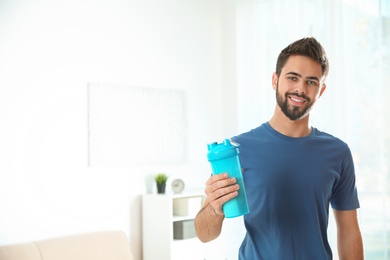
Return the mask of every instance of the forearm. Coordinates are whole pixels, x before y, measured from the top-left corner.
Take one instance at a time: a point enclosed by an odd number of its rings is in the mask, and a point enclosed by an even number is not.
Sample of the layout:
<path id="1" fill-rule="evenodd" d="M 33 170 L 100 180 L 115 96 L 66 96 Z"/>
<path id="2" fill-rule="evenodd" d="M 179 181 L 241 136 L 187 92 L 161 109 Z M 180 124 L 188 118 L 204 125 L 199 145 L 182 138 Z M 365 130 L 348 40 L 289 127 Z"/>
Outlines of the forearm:
<path id="1" fill-rule="evenodd" d="M 343 234 L 339 234 L 338 237 L 338 249 L 339 259 L 342 260 L 364 260 L 363 245 L 362 238 L 360 232 L 353 232 L 355 233 Z"/>
<path id="2" fill-rule="evenodd" d="M 364 259 L 363 241 L 362 238 L 358 222 L 357 214 L 357 210 L 344 211 L 334 210 L 335 217 L 337 226 L 337 239 L 339 259 L 342 260 L 360 260 Z"/>
<path id="3" fill-rule="evenodd" d="M 213 208 L 210 203 L 206 203 L 202 209 L 198 213 L 194 221 L 196 233 L 198 238 L 203 242 L 208 242 L 215 239 L 220 235 L 224 218 L 224 215 L 217 214 Z"/>

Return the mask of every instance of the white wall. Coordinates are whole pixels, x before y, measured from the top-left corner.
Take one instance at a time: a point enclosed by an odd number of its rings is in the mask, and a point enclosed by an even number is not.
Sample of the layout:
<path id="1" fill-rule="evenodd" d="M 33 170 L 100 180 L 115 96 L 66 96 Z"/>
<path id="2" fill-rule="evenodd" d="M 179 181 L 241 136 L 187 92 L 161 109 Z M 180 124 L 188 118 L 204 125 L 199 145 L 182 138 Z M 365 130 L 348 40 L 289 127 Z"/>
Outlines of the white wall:
<path id="1" fill-rule="evenodd" d="M 140 195 L 145 192 L 145 178 L 158 171 L 166 171 L 173 177 L 179 176 L 185 179 L 189 188 L 201 188 L 210 172 L 206 157 L 206 143 L 236 134 L 236 103 L 234 99 L 235 88 L 234 55 L 231 51 L 234 46 L 234 10 L 231 1 L 185 0 L 102 0 L 98 1 L 84 0 L 55 1 L 49 0 L 23 1 L 19 0 L 0 1 L 0 244 L 16 243 L 62 235 L 108 229 L 121 229 L 129 236 L 136 259 L 141 259 L 141 218 Z M 134 86 L 163 87 L 185 90 L 188 96 L 189 150 L 190 160 L 187 165 L 137 168 L 88 168 L 87 163 L 87 118 L 86 87 L 88 82 L 108 83 Z"/>

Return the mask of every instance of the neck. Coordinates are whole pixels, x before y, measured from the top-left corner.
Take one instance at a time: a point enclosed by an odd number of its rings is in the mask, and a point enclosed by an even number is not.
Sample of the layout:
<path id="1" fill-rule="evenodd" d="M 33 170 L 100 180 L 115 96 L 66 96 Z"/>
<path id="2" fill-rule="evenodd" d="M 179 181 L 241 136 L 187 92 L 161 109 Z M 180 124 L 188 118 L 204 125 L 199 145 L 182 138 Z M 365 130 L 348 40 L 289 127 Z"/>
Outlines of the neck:
<path id="1" fill-rule="evenodd" d="M 269 121 L 269 123 L 273 129 L 284 135 L 291 137 L 295 137 L 295 138 L 308 136 L 310 134 L 311 130 L 309 126 L 309 115 L 301 119 L 297 120 L 294 121 L 285 116 L 283 112 L 277 107 L 273 116 Z"/>

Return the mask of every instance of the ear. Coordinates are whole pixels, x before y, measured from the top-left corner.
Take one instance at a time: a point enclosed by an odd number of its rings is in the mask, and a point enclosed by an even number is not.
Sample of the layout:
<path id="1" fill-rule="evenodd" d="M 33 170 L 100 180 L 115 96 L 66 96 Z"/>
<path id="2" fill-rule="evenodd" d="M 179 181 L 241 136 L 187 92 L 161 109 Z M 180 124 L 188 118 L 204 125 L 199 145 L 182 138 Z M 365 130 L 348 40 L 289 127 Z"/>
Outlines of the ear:
<path id="1" fill-rule="evenodd" d="M 326 84 L 323 84 L 320 91 L 320 97 L 321 97 L 326 88 Z"/>
<path id="2" fill-rule="evenodd" d="M 274 90 L 276 90 L 278 82 L 278 77 L 275 71 L 272 76 L 272 86 Z"/>

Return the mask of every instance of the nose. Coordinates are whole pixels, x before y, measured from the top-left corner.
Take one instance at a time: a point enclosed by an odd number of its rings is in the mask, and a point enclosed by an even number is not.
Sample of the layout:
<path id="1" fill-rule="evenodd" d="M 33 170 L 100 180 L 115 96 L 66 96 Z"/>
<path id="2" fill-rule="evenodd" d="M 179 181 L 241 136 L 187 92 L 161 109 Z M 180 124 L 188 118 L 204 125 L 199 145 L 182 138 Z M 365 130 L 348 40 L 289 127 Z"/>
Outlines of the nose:
<path id="1" fill-rule="evenodd" d="M 299 94 L 305 94 L 306 92 L 306 85 L 304 81 L 302 81 L 298 82 L 295 86 L 295 90 L 294 91 Z"/>

